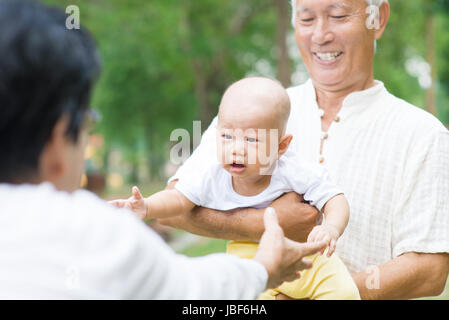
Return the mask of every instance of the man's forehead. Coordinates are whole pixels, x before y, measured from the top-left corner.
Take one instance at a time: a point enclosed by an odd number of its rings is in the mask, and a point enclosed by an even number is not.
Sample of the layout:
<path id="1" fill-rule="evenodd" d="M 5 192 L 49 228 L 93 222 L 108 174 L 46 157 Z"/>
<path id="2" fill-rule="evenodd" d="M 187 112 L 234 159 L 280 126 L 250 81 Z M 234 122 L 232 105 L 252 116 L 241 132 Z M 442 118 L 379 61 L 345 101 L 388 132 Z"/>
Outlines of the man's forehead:
<path id="1" fill-rule="evenodd" d="M 359 8 L 362 4 L 366 4 L 365 0 L 308 0 L 296 0 L 296 11 L 309 11 L 318 9 L 323 10 L 341 9 L 345 9 L 349 10 Z"/>

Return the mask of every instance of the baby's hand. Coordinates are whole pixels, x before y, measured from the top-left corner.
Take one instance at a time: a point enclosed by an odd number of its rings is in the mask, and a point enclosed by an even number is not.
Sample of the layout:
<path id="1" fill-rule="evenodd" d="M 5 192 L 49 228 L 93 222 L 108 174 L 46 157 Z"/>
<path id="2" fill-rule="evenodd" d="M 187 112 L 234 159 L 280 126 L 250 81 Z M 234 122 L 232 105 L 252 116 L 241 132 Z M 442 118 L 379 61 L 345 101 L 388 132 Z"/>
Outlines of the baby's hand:
<path id="1" fill-rule="evenodd" d="M 325 225 L 319 225 L 313 228 L 308 237 L 308 242 L 319 242 L 323 241 L 327 243 L 329 248 L 328 250 L 327 257 L 330 257 L 334 253 L 339 235 L 338 231 L 332 226 L 328 226 L 324 224 Z M 324 254 L 324 248 L 320 253 L 320 254 Z"/>
<path id="2" fill-rule="evenodd" d="M 131 210 L 134 214 L 136 216 L 140 219 L 145 219 L 147 214 L 147 210 L 144 198 L 143 197 L 138 188 L 139 187 L 133 186 L 132 191 L 133 195 L 129 198 L 128 199 L 124 199 L 109 201 L 109 203 L 120 208 L 126 208 Z"/>

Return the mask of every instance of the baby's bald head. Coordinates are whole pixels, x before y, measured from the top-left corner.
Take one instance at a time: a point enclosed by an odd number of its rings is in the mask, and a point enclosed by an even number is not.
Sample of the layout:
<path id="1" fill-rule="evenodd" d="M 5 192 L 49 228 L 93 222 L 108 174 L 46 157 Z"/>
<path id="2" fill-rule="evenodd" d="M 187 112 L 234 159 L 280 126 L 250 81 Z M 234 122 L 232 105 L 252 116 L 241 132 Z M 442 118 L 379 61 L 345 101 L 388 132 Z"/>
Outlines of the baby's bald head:
<path id="1" fill-rule="evenodd" d="M 219 109 L 219 125 L 232 124 L 233 126 L 250 127 L 256 128 L 265 127 L 275 128 L 279 129 L 280 136 L 284 134 L 286 125 L 290 112 L 290 101 L 285 89 L 279 82 L 267 78 L 259 77 L 249 77 L 238 81 L 233 84 L 227 89 L 222 98 Z"/>

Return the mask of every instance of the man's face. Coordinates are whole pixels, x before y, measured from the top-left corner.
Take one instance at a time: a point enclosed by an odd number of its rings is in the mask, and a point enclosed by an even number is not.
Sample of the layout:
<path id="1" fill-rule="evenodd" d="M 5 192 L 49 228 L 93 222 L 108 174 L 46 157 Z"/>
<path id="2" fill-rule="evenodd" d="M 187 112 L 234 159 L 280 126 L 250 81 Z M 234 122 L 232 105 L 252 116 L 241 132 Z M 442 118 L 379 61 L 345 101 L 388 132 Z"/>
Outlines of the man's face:
<path id="1" fill-rule="evenodd" d="M 367 14 L 365 12 L 367 6 L 365 0 L 297 0 L 297 9 L 295 25 L 295 34 L 297 43 L 304 62 L 314 83 L 319 86 L 345 88 L 350 87 L 359 81 L 364 81 L 373 74 L 372 67 L 374 52 L 374 42 L 375 38 L 374 31 L 366 27 Z"/>

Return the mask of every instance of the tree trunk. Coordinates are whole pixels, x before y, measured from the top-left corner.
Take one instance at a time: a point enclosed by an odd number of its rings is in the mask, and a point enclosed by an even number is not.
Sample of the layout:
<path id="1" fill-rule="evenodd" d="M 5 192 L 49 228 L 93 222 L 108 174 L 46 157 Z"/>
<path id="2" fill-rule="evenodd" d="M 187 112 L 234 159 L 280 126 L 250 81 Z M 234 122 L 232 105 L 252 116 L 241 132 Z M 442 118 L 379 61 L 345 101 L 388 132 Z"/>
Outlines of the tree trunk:
<path id="1" fill-rule="evenodd" d="M 290 87 L 291 83 L 291 77 L 292 73 L 291 66 L 291 61 L 288 52 L 287 38 L 290 25 L 289 8 L 288 1 L 284 0 L 274 0 L 275 4 L 277 8 L 278 15 L 277 26 L 277 36 L 278 68 L 278 80 L 282 83 L 285 88 Z"/>
<path id="2" fill-rule="evenodd" d="M 209 96 L 208 79 L 206 75 L 200 62 L 196 58 L 192 63 L 193 68 L 195 72 L 195 94 L 197 101 L 199 105 L 199 114 L 202 126 L 202 130 L 206 129 L 215 115 L 212 106 L 210 102 Z"/>

